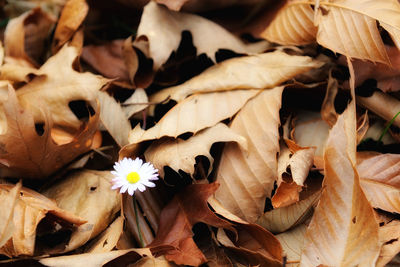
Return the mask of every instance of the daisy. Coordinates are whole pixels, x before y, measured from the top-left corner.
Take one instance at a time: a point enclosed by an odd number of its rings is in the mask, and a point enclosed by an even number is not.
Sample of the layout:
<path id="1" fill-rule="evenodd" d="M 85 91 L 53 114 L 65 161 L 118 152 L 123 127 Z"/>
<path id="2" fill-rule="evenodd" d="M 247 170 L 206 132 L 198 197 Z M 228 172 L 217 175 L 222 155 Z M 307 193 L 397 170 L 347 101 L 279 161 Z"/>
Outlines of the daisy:
<path id="1" fill-rule="evenodd" d="M 120 193 L 125 193 L 127 190 L 129 195 L 133 196 L 135 191 L 138 189 L 142 192 L 146 190 L 146 187 L 155 187 L 155 184 L 150 180 L 158 180 L 158 170 L 154 168 L 153 164 L 146 162 L 145 164 L 141 159 L 137 158 L 135 160 L 128 158 L 123 158 L 123 159 L 115 163 L 114 167 L 115 171 L 110 172 L 116 177 L 112 180 L 113 184 L 111 189 L 115 189 L 120 188 Z"/>

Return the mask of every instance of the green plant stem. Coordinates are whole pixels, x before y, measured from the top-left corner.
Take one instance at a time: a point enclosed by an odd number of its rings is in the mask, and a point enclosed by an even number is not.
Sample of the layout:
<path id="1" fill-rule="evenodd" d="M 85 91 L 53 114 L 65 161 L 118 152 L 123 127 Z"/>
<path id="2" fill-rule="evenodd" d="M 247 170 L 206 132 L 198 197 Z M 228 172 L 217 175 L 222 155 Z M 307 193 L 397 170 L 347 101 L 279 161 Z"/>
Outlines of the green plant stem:
<path id="1" fill-rule="evenodd" d="M 400 110 L 390 121 L 382 132 L 378 140 L 379 141 L 381 142 L 384 136 L 387 132 L 388 130 L 394 122 L 396 118 L 400 115 Z"/>
<path id="2" fill-rule="evenodd" d="M 136 222 L 139 238 L 140 242 L 140 246 L 143 247 L 145 247 L 139 223 L 139 218 L 138 214 L 137 201 L 135 196 L 133 196 L 134 208 Z"/>

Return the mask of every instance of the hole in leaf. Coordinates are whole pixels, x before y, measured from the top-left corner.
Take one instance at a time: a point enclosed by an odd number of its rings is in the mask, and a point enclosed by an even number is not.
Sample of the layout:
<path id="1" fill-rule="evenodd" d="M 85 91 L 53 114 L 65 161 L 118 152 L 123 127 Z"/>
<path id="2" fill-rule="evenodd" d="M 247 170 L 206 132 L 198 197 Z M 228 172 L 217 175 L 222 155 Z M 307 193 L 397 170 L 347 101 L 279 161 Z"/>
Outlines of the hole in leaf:
<path id="1" fill-rule="evenodd" d="M 89 116 L 93 116 L 95 113 L 94 109 L 85 101 L 83 100 L 75 100 L 77 101 L 72 101 L 68 103 L 69 107 L 74 114 L 79 120 L 87 118 L 89 118 Z"/>
<path id="2" fill-rule="evenodd" d="M 90 187 L 90 191 L 95 191 L 97 188 L 98 187 Z"/>
<path id="3" fill-rule="evenodd" d="M 42 136 L 44 133 L 44 124 L 42 123 L 40 124 L 35 124 L 35 128 L 36 132 L 39 136 Z"/>
<path id="4" fill-rule="evenodd" d="M 356 220 L 356 216 L 354 216 L 352 220 L 352 221 L 355 225 L 357 218 Z"/>

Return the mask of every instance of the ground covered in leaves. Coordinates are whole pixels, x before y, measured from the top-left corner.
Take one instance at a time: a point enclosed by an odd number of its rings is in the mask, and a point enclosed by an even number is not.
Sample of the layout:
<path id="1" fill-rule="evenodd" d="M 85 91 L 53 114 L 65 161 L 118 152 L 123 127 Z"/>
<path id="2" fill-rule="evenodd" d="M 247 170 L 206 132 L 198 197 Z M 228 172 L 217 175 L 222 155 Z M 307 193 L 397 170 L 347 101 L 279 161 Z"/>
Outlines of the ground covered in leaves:
<path id="1" fill-rule="evenodd" d="M 0 83 L 0 266 L 223 266 L 395 266 L 400 264 L 400 56 L 400 3 L 396 0 L 339 0 L 303 1 L 251 0 L 239 1 L 161 0 L 151 1 L 119 0 L 115 1 L 97 0 L 3 0 L 1 13 Z M 114 163 L 126 157 L 134 159 L 138 157 L 153 164 L 161 176 L 154 187 L 135 191 L 133 196 L 111 189 Z"/>

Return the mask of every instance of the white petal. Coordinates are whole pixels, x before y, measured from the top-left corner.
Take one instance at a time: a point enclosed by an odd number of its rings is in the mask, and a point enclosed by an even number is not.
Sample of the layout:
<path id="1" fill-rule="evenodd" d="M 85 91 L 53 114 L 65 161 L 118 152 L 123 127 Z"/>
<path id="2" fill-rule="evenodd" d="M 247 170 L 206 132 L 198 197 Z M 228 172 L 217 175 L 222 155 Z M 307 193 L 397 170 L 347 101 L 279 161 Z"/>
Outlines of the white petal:
<path id="1" fill-rule="evenodd" d="M 138 184 L 138 186 L 137 186 L 140 192 L 141 191 L 142 192 L 146 190 L 146 187 L 142 184 Z"/>
<path id="2" fill-rule="evenodd" d="M 156 185 L 154 183 L 146 181 L 147 182 L 143 182 L 144 185 L 148 187 L 155 187 Z"/>
<path id="3" fill-rule="evenodd" d="M 132 196 L 133 196 L 135 190 L 134 190 L 133 186 L 129 186 L 128 189 L 128 194 Z"/>
<path id="4" fill-rule="evenodd" d="M 120 193 L 125 193 L 127 191 L 128 187 L 129 186 L 125 184 L 125 185 L 122 186 L 120 190 Z"/>
<path id="5" fill-rule="evenodd" d="M 115 185 L 114 185 L 110 188 L 113 190 L 114 190 L 120 187 L 121 186 Z"/>

